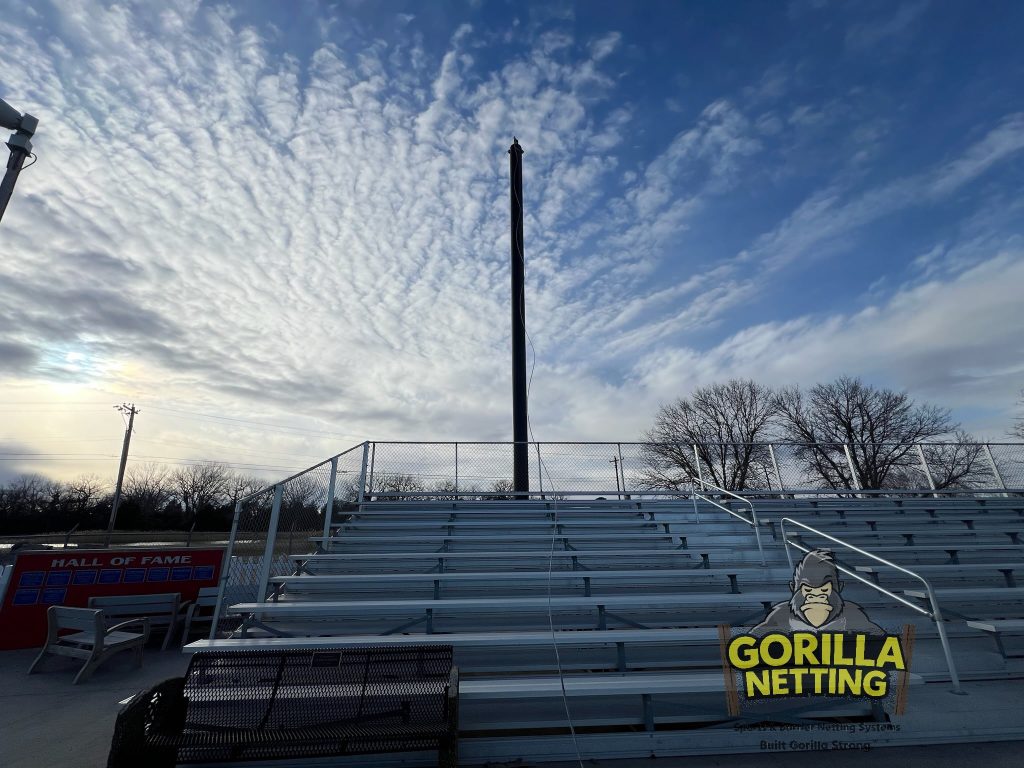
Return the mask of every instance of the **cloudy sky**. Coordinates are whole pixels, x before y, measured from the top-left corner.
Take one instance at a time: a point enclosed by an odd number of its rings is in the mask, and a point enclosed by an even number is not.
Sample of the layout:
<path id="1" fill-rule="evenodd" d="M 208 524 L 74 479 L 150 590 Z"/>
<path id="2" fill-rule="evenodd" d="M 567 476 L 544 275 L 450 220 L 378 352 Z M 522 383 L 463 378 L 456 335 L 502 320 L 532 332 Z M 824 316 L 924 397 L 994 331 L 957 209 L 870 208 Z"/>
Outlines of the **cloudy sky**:
<path id="1" fill-rule="evenodd" d="M 303 467 L 364 439 L 510 440 L 508 147 L 514 134 L 523 145 L 528 329 L 536 351 L 530 415 L 537 440 L 630 440 L 642 435 L 658 406 L 700 385 L 741 375 L 773 384 L 813 384 L 848 372 L 946 406 L 980 437 L 1004 439 L 1024 377 L 1024 58 L 1019 51 L 1024 5 L 1017 2 L 670 2 L 616 3 L 408 2 L 51 2 L 4 0 L 0 97 L 38 117 L 37 164 L 23 173 L 0 231 L 0 473 L 114 474 L 124 425 L 110 406 L 127 399 L 140 405 L 132 461 L 222 460 L 272 476 Z"/>

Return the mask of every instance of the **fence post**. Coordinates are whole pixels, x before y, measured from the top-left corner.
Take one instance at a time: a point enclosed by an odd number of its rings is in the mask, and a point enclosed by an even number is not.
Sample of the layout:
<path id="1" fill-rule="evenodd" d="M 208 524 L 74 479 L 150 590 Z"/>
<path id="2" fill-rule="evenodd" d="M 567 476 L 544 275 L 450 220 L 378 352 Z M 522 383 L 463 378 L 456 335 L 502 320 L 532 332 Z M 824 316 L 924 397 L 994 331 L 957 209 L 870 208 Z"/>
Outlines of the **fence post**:
<path id="1" fill-rule="evenodd" d="M 621 443 L 617 443 L 617 448 L 619 460 L 619 467 L 622 479 L 622 491 L 626 500 L 630 500 L 631 498 L 630 494 L 626 492 L 626 488 L 624 466 L 624 462 L 622 452 Z"/>
<path id="2" fill-rule="evenodd" d="M 367 464 L 369 445 L 369 441 L 365 441 L 363 447 L 363 452 L 357 500 L 359 504 L 363 503 L 365 495 L 367 468 Z"/>
<path id="3" fill-rule="evenodd" d="M 844 451 L 851 474 L 851 483 L 854 487 L 850 490 L 862 490 L 862 484 L 857 473 L 849 445 L 844 443 L 843 445 Z"/>
<path id="4" fill-rule="evenodd" d="M 920 461 L 923 470 L 930 488 L 933 492 L 932 494 L 935 498 L 939 498 L 939 494 L 934 492 L 936 490 L 936 486 L 925 456 L 922 446 L 919 442 L 916 446 Z"/>
<path id="5" fill-rule="evenodd" d="M 785 488 L 780 470 L 774 450 L 773 444 L 769 443 L 768 446 L 770 456 L 773 467 L 779 483 L 780 493 L 780 498 L 784 498 L 784 494 Z"/>
<path id="6" fill-rule="evenodd" d="M 536 442 L 534 443 L 537 455 L 538 479 L 538 488 L 540 492 L 542 501 L 544 500 L 543 477 L 543 470 L 541 458 L 540 443 Z"/>
<path id="7" fill-rule="evenodd" d="M 376 443 L 375 440 L 370 447 L 369 465 L 369 469 L 367 477 L 367 493 L 372 501 L 374 497 L 372 491 L 372 487 L 375 465 Z"/>
<path id="8" fill-rule="evenodd" d="M 226 587 L 231 577 L 233 548 L 237 533 L 242 505 L 241 499 L 236 504 L 227 546 L 223 557 L 217 597 L 209 636 L 209 640 L 214 640 L 221 615 Z"/>
<path id="9" fill-rule="evenodd" d="M 333 515 L 333 508 L 336 492 L 336 481 L 338 462 L 338 457 L 335 457 L 330 460 L 331 473 L 325 506 L 324 515 L 324 524 L 323 535 L 324 539 L 328 539 L 331 534 L 331 527 Z"/>
<path id="10" fill-rule="evenodd" d="M 459 500 L 458 491 L 458 442 L 455 442 L 454 446 L 455 454 L 455 473 L 454 480 L 455 500 L 458 501 Z"/>
<path id="11" fill-rule="evenodd" d="M 995 462 L 990 449 L 990 445 L 986 443 L 984 446 L 984 450 L 992 471 L 1000 486 L 1005 491 L 1006 489 L 1006 484 Z M 1005 496 L 1009 497 L 1011 495 L 1007 493 Z"/>
<path id="12" fill-rule="evenodd" d="M 269 583 L 276 541 L 277 529 L 280 516 L 283 494 L 283 484 L 277 484 L 275 488 L 275 492 L 270 520 L 268 525 L 267 540 L 259 578 L 257 585 L 258 590 L 255 602 L 263 602 L 266 598 L 266 594 Z"/>
<path id="13" fill-rule="evenodd" d="M 698 449 L 697 444 L 693 444 L 693 449 L 698 473 L 698 477 L 700 481 L 702 492 L 704 488 L 704 482 L 701 464 Z"/>

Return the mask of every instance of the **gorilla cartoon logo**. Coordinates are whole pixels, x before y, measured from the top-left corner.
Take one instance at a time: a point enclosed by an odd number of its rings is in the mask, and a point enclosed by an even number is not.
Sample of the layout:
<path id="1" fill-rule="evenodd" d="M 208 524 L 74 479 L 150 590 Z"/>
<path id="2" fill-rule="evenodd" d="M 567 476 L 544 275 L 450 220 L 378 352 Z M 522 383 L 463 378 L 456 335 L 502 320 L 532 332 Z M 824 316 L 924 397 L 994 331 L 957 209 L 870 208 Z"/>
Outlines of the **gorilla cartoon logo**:
<path id="1" fill-rule="evenodd" d="M 763 621 L 751 630 L 751 634 L 761 635 L 773 632 L 784 633 L 798 631 L 823 632 L 865 632 L 875 634 L 885 634 L 884 630 L 870 620 L 862 608 L 855 603 L 843 600 L 841 593 L 844 584 L 839 579 L 832 551 L 818 549 L 808 552 L 794 570 L 793 580 L 790 584 L 792 595 L 791 600 L 774 605 Z"/>

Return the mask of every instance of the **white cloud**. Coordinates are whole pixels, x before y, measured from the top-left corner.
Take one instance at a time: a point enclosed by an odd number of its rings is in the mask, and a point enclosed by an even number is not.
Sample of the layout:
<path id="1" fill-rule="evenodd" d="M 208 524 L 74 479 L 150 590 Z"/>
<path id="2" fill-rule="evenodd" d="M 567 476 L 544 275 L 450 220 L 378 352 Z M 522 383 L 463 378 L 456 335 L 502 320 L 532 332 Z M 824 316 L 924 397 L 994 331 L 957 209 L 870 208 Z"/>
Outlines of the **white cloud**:
<path id="1" fill-rule="evenodd" d="M 866 49 L 902 34 L 926 11 L 929 5 L 929 0 L 919 0 L 901 5 L 892 16 L 884 20 L 878 20 L 868 23 L 862 23 L 851 26 L 846 35 L 846 46 L 851 49 Z"/>
<path id="2" fill-rule="evenodd" d="M 1008 413 L 1020 387 L 1019 368 L 1012 361 L 1024 359 L 1024 304 L 1020 300 L 1020 286 L 1024 284 L 1024 249 L 999 252 L 949 281 L 936 280 L 904 288 L 883 303 L 849 315 L 805 316 L 786 322 L 770 322 L 749 327 L 704 352 L 683 348 L 664 349 L 645 356 L 635 370 L 653 400 L 664 401 L 690 391 L 693 387 L 735 376 L 747 376 L 775 385 L 826 381 L 843 374 L 861 375 L 886 385 L 909 389 L 914 395 L 954 407 L 986 405 Z"/>
<path id="3" fill-rule="evenodd" d="M 618 47 L 621 41 L 621 33 L 617 32 L 611 32 L 591 42 L 590 48 L 592 57 L 597 61 L 600 61 L 613 53 Z"/>
<path id="4" fill-rule="evenodd" d="M 534 427 L 540 439 L 637 437 L 660 399 L 735 371 L 820 378 L 838 367 L 834 349 L 856 349 L 847 324 L 880 337 L 878 372 L 902 359 L 878 329 L 886 318 L 913 328 L 948 300 L 938 289 L 912 283 L 900 296 L 918 315 L 900 315 L 894 298 L 870 315 L 758 325 L 704 352 L 679 346 L 682 332 L 707 329 L 748 298 L 770 289 L 774 272 L 844 242 L 857 228 L 924 200 L 943 199 L 1020 150 L 1021 118 L 1012 115 L 962 153 L 922 173 L 864 190 L 838 179 L 807 196 L 788 218 L 735 255 L 713 247 L 706 261 L 691 257 L 684 235 L 717 199 L 745 185 L 782 119 L 768 113 L 755 123 L 735 98 L 713 98 L 693 121 L 672 112 L 668 138 L 636 153 L 640 107 L 620 99 L 613 68 L 619 33 L 580 42 L 564 31 L 537 37 L 494 66 L 485 65 L 487 32 L 462 24 L 442 50 L 428 50 L 415 36 L 398 48 L 334 20 L 318 20 L 314 52 L 300 57 L 281 53 L 279 31 L 246 23 L 239 11 L 182 1 L 147 19 L 121 6 L 81 3 L 50 10 L 45 36 L 15 22 L 0 28 L 4 98 L 39 117 L 38 164 L 24 173 L 2 226 L 6 258 L 0 268 L 0 397 L 8 401 L 42 399 L 130 400 L 333 433 L 257 438 L 238 423 L 192 424 L 153 408 L 142 419 L 152 441 L 196 442 L 205 459 L 231 447 L 284 456 L 325 455 L 358 438 L 508 438 L 508 146 L 514 132 L 525 147 L 527 321 L 540 355 L 532 394 Z M 992 260 L 994 242 L 966 238 L 923 267 L 914 279 L 955 286 L 957 296 L 1001 309 L 1008 329 L 1023 327 L 1011 307 L 986 301 L 964 276 Z M 905 342 L 932 355 L 907 374 L 908 385 L 981 393 L 979 377 L 940 376 L 939 353 L 924 333 Z M 1012 350 L 1015 337 L 999 333 L 986 353 L 966 354 L 959 371 L 995 371 L 997 342 Z M 54 420 L 54 430 L 105 433 L 111 412 Z M 572 9 L 531 10 L 535 25 L 556 23 Z M 775 98 L 786 83 L 778 75 L 756 84 L 764 99 Z M 16 437 L 31 433 L 33 416 L 9 426 Z M 823 365 L 807 365 L 799 348 L 816 349 Z M 90 363 L 68 367 L 70 353 Z"/>

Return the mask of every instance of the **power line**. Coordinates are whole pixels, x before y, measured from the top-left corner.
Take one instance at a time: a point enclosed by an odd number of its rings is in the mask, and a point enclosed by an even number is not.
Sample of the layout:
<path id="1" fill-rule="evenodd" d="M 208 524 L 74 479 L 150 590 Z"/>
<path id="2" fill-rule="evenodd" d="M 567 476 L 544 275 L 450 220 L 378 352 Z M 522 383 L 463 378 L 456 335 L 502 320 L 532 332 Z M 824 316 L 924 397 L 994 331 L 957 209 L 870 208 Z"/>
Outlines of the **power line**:
<path id="1" fill-rule="evenodd" d="M 299 427 L 294 427 L 231 417 L 220 416 L 192 411 L 154 406 L 146 406 L 152 410 L 189 415 L 195 418 L 201 418 L 239 423 L 256 426 L 305 434 L 313 434 L 359 440 L 356 436 L 348 434 L 330 432 L 322 430 L 312 430 Z"/>
<path id="2" fill-rule="evenodd" d="M 211 444 L 210 447 L 220 450 L 230 451 L 235 454 L 239 454 L 258 457 L 284 458 L 289 459 L 308 458 L 315 459 L 322 458 L 321 454 L 309 454 L 287 453 L 260 451 L 249 451 L 216 444 Z M 140 435 L 137 439 L 154 446 L 171 445 L 189 448 L 195 448 L 196 444 L 170 440 L 154 440 Z"/>
<path id="3" fill-rule="evenodd" d="M 167 413 L 173 413 L 199 419 L 205 419 L 243 424 L 281 431 L 287 434 L 317 435 L 331 437 L 359 440 L 358 436 L 350 434 L 303 428 L 239 418 L 222 416 L 184 409 L 152 405 L 147 405 L 147 409 Z M 15 408 L 0 408 L 0 413 L 25 413 L 36 412 L 59 413 L 84 413 L 88 411 L 80 410 L 55 410 L 52 405 L 43 401 L 24 401 L 20 402 L 4 402 L 0 404 L 7 406 L 40 405 L 50 405 L 50 407 L 37 409 Z M 104 403 L 84 402 L 65 402 L 58 404 L 57 408 L 76 405 L 87 406 L 105 407 Z M 97 409 L 96 413 L 105 412 Z"/>
<path id="4" fill-rule="evenodd" d="M 0 453 L 0 461 L 4 460 L 9 461 L 16 461 L 28 458 L 36 459 L 59 460 L 72 460 L 75 458 L 91 458 L 102 459 L 117 458 L 117 454 L 105 454 L 85 453 L 81 454 L 71 453 Z"/>
<path id="5" fill-rule="evenodd" d="M 49 400 L 5 400 L 0 402 L 0 406 L 51 406 L 52 402 Z M 93 406 L 106 408 L 106 402 L 94 402 L 90 400 L 66 400 L 56 403 L 60 406 Z"/>
<path id="6" fill-rule="evenodd" d="M 29 439 L 34 443 L 39 442 L 63 442 L 72 443 L 95 442 L 109 442 L 113 440 L 113 437 L 101 438 L 92 438 L 84 439 L 69 437 L 59 437 L 39 438 L 33 437 Z M 22 438 L 8 437 L 1 437 L 0 444 L 7 442 L 16 443 L 22 441 Z"/>
<path id="7" fill-rule="evenodd" d="M 111 459 L 117 459 L 117 454 L 111 454 L 109 455 L 92 456 L 86 455 L 76 456 L 72 458 L 50 457 L 45 458 L 45 462 L 71 462 L 75 461 L 84 462 L 105 462 Z M 14 462 L 25 461 L 33 461 L 39 458 L 36 456 L 10 457 L 4 457 L 0 456 L 0 461 Z"/>
<path id="8" fill-rule="evenodd" d="M 70 410 L 58 408 L 6 408 L 0 409 L 0 413 L 13 413 L 17 414 L 24 413 L 38 413 L 43 412 L 47 413 L 70 414 L 95 413 L 105 413 L 105 411 L 100 409 L 92 410 Z"/>

